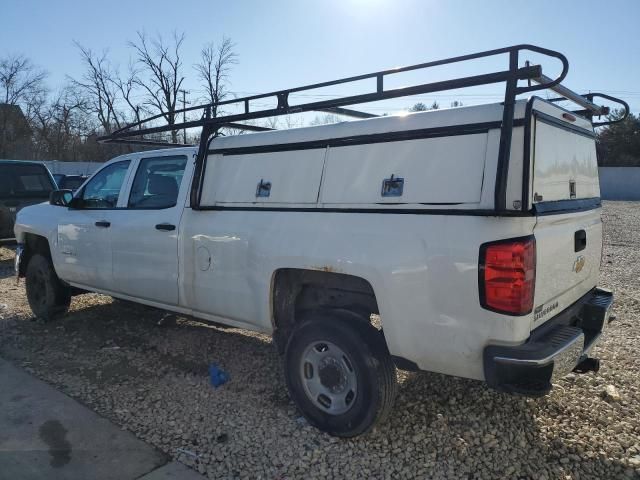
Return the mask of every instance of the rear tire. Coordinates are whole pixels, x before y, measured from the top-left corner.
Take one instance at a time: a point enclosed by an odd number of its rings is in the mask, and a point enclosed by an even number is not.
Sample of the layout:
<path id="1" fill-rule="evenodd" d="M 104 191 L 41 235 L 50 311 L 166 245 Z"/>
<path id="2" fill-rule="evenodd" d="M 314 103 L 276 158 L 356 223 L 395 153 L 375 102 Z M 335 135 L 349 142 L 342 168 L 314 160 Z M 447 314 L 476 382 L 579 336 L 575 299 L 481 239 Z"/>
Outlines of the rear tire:
<path id="1" fill-rule="evenodd" d="M 26 275 L 26 288 L 27 298 L 31 309 L 35 316 L 46 321 L 51 320 L 66 313 L 69 307 L 71 298 L 71 289 L 62 283 L 56 274 L 50 259 L 40 254 L 36 254 L 31 257 L 27 266 Z"/>
<path id="2" fill-rule="evenodd" d="M 334 436 L 351 437 L 367 432 L 377 423 L 385 420 L 393 407 L 397 389 L 396 370 L 381 332 L 365 321 L 355 320 L 351 317 L 329 312 L 316 314 L 297 325 L 288 341 L 285 354 L 285 373 L 289 394 L 310 424 Z"/>

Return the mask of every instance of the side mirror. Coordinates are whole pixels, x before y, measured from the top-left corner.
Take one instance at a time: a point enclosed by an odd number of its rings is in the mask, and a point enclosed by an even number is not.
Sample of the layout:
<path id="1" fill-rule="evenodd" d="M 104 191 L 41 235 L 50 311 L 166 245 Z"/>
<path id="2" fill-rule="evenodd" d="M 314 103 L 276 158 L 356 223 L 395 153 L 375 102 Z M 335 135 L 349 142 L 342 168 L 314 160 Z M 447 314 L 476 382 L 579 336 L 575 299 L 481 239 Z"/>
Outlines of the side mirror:
<path id="1" fill-rule="evenodd" d="M 61 190 L 55 190 L 50 193 L 49 201 L 50 205 L 61 206 L 65 207 L 69 205 L 73 199 L 73 194 L 71 190 L 63 189 Z"/>

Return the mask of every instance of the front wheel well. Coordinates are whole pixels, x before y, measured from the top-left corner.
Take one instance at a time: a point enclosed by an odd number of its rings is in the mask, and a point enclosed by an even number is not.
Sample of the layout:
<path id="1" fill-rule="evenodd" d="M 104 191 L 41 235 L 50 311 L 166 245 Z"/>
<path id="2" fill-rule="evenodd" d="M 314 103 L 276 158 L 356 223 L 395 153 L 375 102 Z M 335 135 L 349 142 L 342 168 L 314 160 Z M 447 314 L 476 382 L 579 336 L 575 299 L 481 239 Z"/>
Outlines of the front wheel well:
<path id="1" fill-rule="evenodd" d="M 25 276 L 28 263 L 32 256 L 36 254 L 40 254 L 51 260 L 51 253 L 48 240 L 43 236 L 35 234 L 27 233 L 24 237 L 23 247 L 24 249 L 20 263 L 19 270 L 19 276 Z"/>
<path id="2" fill-rule="evenodd" d="M 363 278 L 351 275 L 333 272 L 287 268 L 275 271 L 272 288 L 272 306 L 273 338 L 279 352 L 283 353 L 287 342 L 296 324 L 309 312 L 321 310 L 338 310 L 349 315 L 354 318 L 371 322 L 372 317 L 379 314 L 378 304 L 371 284 Z"/>

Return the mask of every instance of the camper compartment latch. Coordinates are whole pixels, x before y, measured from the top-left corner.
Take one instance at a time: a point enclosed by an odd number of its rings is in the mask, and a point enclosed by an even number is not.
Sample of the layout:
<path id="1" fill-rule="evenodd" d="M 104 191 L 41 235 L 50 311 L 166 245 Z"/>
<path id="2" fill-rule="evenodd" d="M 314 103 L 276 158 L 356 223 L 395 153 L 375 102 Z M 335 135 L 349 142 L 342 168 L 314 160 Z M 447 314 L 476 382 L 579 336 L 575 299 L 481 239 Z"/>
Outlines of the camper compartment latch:
<path id="1" fill-rule="evenodd" d="M 271 182 L 265 182 L 264 179 L 261 179 L 257 186 L 256 191 L 256 197 L 269 197 L 270 195 L 271 186 Z"/>
<path id="2" fill-rule="evenodd" d="M 383 179 L 382 185 L 381 196 L 386 197 L 398 197 L 403 195 L 404 178 L 396 177 L 392 174 L 390 178 Z"/>

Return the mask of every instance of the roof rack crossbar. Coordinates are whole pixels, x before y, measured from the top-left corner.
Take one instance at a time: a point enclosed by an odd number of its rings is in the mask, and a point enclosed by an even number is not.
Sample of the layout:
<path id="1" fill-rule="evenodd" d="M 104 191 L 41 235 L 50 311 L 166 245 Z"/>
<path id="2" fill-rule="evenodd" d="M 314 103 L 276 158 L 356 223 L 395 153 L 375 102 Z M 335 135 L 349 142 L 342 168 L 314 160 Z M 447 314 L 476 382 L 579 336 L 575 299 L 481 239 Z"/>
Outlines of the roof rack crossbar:
<path id="1" fill-rule="evenodd" d="M 225 127 L 238 130 L 258 132 L 271 131 L 275 129 L 273 128 L 256 125 L 246 124 L 233 122 L 225 123 Z"/>
<path id="2" fill-rule="evenodd" d="M 194 144 L 180 143 L 173 143 L 165 141 L 140 138 L 134 138 L 146 134 L 160 133 L 167 131 L 165 126 L 159 126 L 159 127 L 137 130 L 126 132 L 117 133 L 117 131 L 106 137 L 100 137 L 98 141 L 101 143 L 120 143 L 163 146 L 168 147 L 172 146 L 174 147 L 191 146 Z M 258 132 L 271 131 L 275 129 L 257 125 L 253 125 L 234 122 L 226 122 L 220 126 L 232 129 L 246 131 Z M 175 130 L 186 128 L 191 128 L 189 124 L 198 124 L 193 126 L 201 126 L 199 121 L 174 124 Z"/>
<path id="3" fill-rule="evenodd" d="M 609 111 L 608 107 L 598 105 L 594 103 L 589 99 L 560 84 L 548 88 L 566 99 L 571 101 L 582 107 L 586 110 L 591 112 L 594 115 L 607 115 Z M 531 79 L 538 84 L 548 84 L 553 80 L 543 74 L 536 78 Z"/>
<path id="4" fill-rule="evenodd" d="M 329 108 L 320 109 L 317 111 L 322 112 L 329 113 L 348 116 L 355 118 L 364 119 L 380 117 L 376 114 L 338 107 L 331 107 Z"/>
<path id="5" fill-rule="evenodd" d="M 108 140 L 103 141 L 100 143 L 115 144 L 140 145 L 145 146 L 170 147 L 184 147 L 193 146 L 193 144 L 185 143 L 176 143 L 167 141 L 148 139 L 124 138 L 115 138 Z"/>

